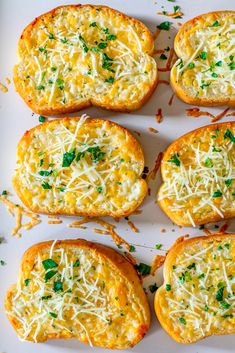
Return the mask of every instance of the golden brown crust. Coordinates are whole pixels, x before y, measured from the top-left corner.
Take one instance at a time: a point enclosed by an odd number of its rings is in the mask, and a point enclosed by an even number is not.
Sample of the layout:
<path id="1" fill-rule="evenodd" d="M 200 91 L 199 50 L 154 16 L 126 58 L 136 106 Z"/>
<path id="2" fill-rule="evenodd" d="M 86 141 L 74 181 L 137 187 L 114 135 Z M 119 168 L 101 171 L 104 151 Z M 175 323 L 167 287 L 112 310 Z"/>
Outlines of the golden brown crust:
<path id="1" fill-rule="evenodd" d="M 154 302 L 154 306 L 155 312 L 160 323 L 163 328 L 176 342 L 181 343 L 188 344 L 198 341 L 195 338 L 191 341 L 187 341 L 182 338 L 177 330 L 172 326 L 172 322 L 170 318 L 165 318 L 162 312 L 163 299 L 165 296 L 166 291 L 165 288 L 166 283 L 168 283 L 172 270 L 172 266 L 175 264 L 175 260 L 180 253 L 183 252 L 185 247 L 189 245 L 193 244 L 201 240 L 206 243 L 213 241 L 224 242 L 235 238 L 235 234 L 219 233 L 206 236 L 200 236 L 193 238 L 188 239 L 180 242 L 176 242 L 171 248 L 167 255 L 165 260 L 163 272 L 164 282 L 162 286 L 158 289 L 155 295 Z M 232 329 L 231 326 L 229 326 L 227 332 L 221 333 L 215 333 L 216 335 L 231 334 L 235 333 L 235 325 Z M 213 335 L 213 333 L 209 333 L 200 339 L 203 339 L 209 336 Z"/>
<path id="2" fill-rule="evenodd" d="M 98 209 L 95 206 L 92 211 L 90 210 L 80 210 L 79 212 L 74 208 L 69 209 L 66 207 L 55 210 L 54 206 L 52 210 L 42 210 L 40 204 L 31 203 L 26 192 L 25 194 L 20 183 L 20 173 L 15 173 L 12 180 L 13 186 L 18 196 L 25 205 L 33 212 L 38 213 L 61 215 L 77 215 L 91 217 L 110 216 L 117 217 L 121 217 L 129 215 L 137 209 L 143 201 L 147 193 L 147 182 L 139 176 L 140 183 L 141 183 L 140 187 L 142 191 L 138 200 L 130 203 L 129 209 L 121 209 L 114 211 L 110 210 L 110 211 Z M 138 141 L 135 138 L 127 129 L 113 122 L 106 120 L 87 118 L 85 124 L 89 124 L 91 128 L 97 125 L 105 123 L 108 130 L 114 128 L 123 131 L 126 137 L 127 150 L 132 150 L 142 171 L 144 167 L 144 156 L 142 148 Z M 21 164 L 22 160 L 22 156 L 31 144 L 34 131 L 45 131 L 48 126 L 58 125 L 58 120 L 54 120 L 48 121 L 27 131 L 19 141 L 17 150 L 18 160 Z M 66 117 L 59 120 L 60 122 L 64 122 L 72 120 L 80 121 L 80 117 L 74 117 L 72 118 Z"/>
<path id="3" fill-rule="evenodd" d="M 146 103 L 153 93 L 158 83 L 158 78 L 157 73 L 154 81 L 153 81 L 144 97 L 137 101 L 131 103 L 127 101 L 120 102 L 108 101 L 103 102 L 94 98 L 81 102 L 76 102 L 63 107 L 60 106 L 56 107 L 40 106 L 39 104 L 35 104 L 25 93 L 22 89 L 18 76 L 17 69 L 15 65 L 13 78 L 16 90 L 21 96 L 30 109 L 31 109 L 36 113 L 41 115 L 50 116 L 71 113 L 78 111 L 91 106 L 101 107 L 113 111 L 128 112 L 139 109 Z M 30 34 L 36 24 L 46 18 L 50 18 L 58 9 L 65 8 L 81 8 L 85 7 L 93 9 L 101 8 L 107 11 L 115 14 L 124 19 L 130 19 L 134 26 L 141 27 L 146 36 L 146 45 L 145 49 L 147 54 L 153 57 L 154 47 L 154 39 L 150 31 L 142 22 L 119 11 L 103 5 L 99 6 L 93 5 L 84 5 L 79 4 L 75 5 L 65 5 L 59 6 L 37 17 L 23 30 L 19 41 L 26 41 L 30 47 Z"/>
<path id="4" fill-rule="evenodd" d="M 215 130 L 218 128 L 225 127 L 229 129 L 235 126 L 235 122 L 226 122 L 222 123 L 211 124 L 201 127 L 189 132 L 175 140 L 167 149 L 164 153 L 161 165 L 161 175 L 164 183 L 166 181 L 163 175 L 164 173 L 164 163 L 169 160 L 172 155 L 179 152 L 183 146 L 188 145 L 189 137 L 191 138 L 195 136 L 200 136 L 201 132 L 206 130 L 211 131 Z M 158 199 L 161 193 L 161 189 L 163 188 L 163 183 L 159 188 L 157 197 L 159 206 L 163 211 L 172 221 L 174 223 L 180 226 L 192 226 L 192 224 L 189 220 L 185 221 L 186 220 L 180 217 L 174 212 L 169 208 L 170 203 L 167 198 L 162 199 Z M 195 225 L 201 225 L 218 221 L 225 219 L 233 218 L 235 215 L 235 210 L 224 211 L 224 219 L 215 211 L 207 217 L 204 214 L 202 218 L 200 214 L 194 214 L 194 221 Z"/>
<path id="5" fill-rule="evenodd" d="M 170 75 L 170 83 L 173 89 L 179 98 L 184 102 L 191 105 L 204 106 L 220 106 L 227 105 L 235 108 L 235 100 L 233 97 L 227 98 L 223 95 L 214 95 L 209 97 L 203 98 L 198 97 L 188 94 L 187 90 L 182 87 L 179 82 L 177 84 L 176 76 L 174 71 L 172 68 Z M 189 30 L 194 27 L 197 23 L 202 21 L 209 16 L 214 16 L 215 20 L 218 19 L 225 14 L 230 15 L 234 15 L 235 11 L 226 10 L 224 11 L 218 11 L 210 12 L 197 16 L 189 21 L 185 22 L 178 32 L 174 40 L 174 49 L 178 57 L 181 58 L 182 56 L 182 51 L 181 46 L 182 40 Z M 187 55 L 185 49 L 183 54 Z"/>
<path id="6" fill-rule="evenodd" d="M 65 248 L 79 248 L 86 249 L 98 255 L 103 257 L 104 261 L 109 261 L 114 265 L 114 270 L 120 273 L 135 289 L 135 294 L 139 301 L 145 314 L 146 321 L 141 324 L 138 329 L 138 333 L 130 346 L 134 346 L 144 337 L 148 330 L 150 323 L 150 310 L 146 295 L 141 285 L 137 272 L 127 259 L 121 254 L 115 250 L 107 246 L 81 239 L 74 240 L 70 239 L 68 240 L 58 240 L 54 245 L 54 249 L 61 247 Z M 48 241 L 36 244 L 29 248 L 24 254 L 21 261 L 19 274 L 19 278 L 23 277 L 26 278 L 31 272 L 37 254 L 49 251 L 54 241 Z M 9 311 L 11 307 L 11 300 L 16 285 L 12 285 L 7 292 L 5 302 L 5 310 Z M 45 340 L 55 338 L 69 338 L 74 337 L 73 334 L 68 334 L 49 335 Z M 8 315 L 8 318 L 16 331 L 19 325 L 19 323 L 12 316 Z M 116 345 L 105 348 L 119 349 L 118 344 Z M 127 347 L 122 347 L 122 349 L 129 348 Z M 85 343 L 89 343 L 86 339 Z"/>

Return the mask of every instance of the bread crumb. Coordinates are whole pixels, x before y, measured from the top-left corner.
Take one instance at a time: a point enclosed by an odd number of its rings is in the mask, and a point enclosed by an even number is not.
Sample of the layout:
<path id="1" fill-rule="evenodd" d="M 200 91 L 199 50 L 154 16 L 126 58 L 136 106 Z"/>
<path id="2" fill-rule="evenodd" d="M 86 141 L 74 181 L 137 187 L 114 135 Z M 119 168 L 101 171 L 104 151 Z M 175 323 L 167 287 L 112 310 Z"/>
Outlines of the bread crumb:
<path id="1" fill-rule="evenodd" d="M 151 266 L 151 272 L 150 272 L 152 276 L 154 275 L 158 268 L 159 268 L 164 264 L 166 257 L 166 255 L 158 255 L 154 256 Z"/>
<path id="2" fill-rule="evenodd" d="M 159 132 L 159 131 L 151 127 L 148 128 L 148 129 L 150 132 L 155 133 L 155 134 Z"/>
<path id="3" fill-rule="evenodd" d="M 5 79 L 7 85 L 11 84 L 11 80 L 7 77 Z"/>
<path id="4" fill-rule="evenodd" d="M 161 122 L 163 118 L 162 110 L 163 109 L 159 108 L 156 114 L 156 118 L 155 116 L 157 123 L 161 123 Z"/>
<path id="5" fill-rule="evenodd" d="M 2 93 L 7 93 L 8 92 L 8 88 L 0 82 L 0 91 L 4 92 Z"/>
<path id="6" fill-rule="evenodd" d="M 137 227 L 136 227 L 132 221 L 128 220 L 127 224 L 128 224 L 133 232 L 138 233 L 139 231 Z"/>
<path id="7" fill-rule="evenodd" d="M 166 231 L 166 229 L 165 228 L 161 228 L 160 231 L 161 233 L 165 233 Z"/>
<path id="8" fill-rule="evenodd" d="M 54 220 L 50 220 L 46 223 L 51 224 L 61 224 L 62 222 L 62 220 L 56 219 Z"/>

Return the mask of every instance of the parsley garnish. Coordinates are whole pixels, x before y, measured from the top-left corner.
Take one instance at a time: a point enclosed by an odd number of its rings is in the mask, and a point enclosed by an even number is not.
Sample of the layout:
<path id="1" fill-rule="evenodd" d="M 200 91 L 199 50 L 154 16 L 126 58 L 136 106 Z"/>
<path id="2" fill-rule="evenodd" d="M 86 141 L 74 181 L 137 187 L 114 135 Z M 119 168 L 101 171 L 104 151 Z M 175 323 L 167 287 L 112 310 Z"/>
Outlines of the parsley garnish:
<path id="1" fill-rule="evenodd" d="M 153 283 L 155 284 L 149 285 L 149 289 L 151 293 L 157 292 L 156 291 L 158 288 L 156 284 L 157 283 Z"/>
<path id="2" fill-rule="evenodd" d="M 222 61 L 218 61 L 215 65 L 216 66 L 221 67 L 222 65 Z"/>
<path id="3" fill-rule="evenodd" d="M 207 158 L 206 158 L 205 162 L 205 166 L 209 168 L 212 168 L 213 167 L 213 163 L 211 159 L 209 157 Z"/>
<path id="4" fill-rule="evenodd" d="M 199 56 L 201 59 L 206 60 L 207 58 L 207 52 L 203 51 L 202 51 Z"/>
<path id="5" fill-rule="evenodd" d="M 54 292 L 63 291 L 63 283 L 60 281 L 55 281 L 53 287 Z"/>
<path id="6" fill-rule="evenodd" d="M 46 270 L 57 267 L 59 265 L 52 259 L 48 258 L 48 259 L 42 261 L 42 264 L 45 270 Z"/>
<path id="7" fill-rule="evenodd" d="M 221 26 L 218 20 L 216 20 L 212 25 L 211 27 L 216 27 Z"/>
<path id="8" fill-rule="evenodd" d="M 136 251 L 135 246 L 131 245 L 130 244 L 129 252 L 135 252 Z"/>
<path id="9" fill-rule="evenodd" d="M 220 304 L 223 309 L 229 309 L 231 306 L 232 305 L 224 301 L 223 300 Z"/>
<path id="10" fill-rule="evenodd" d="M 158 250 L 162 248 L 162 244 L 159 243 L 155 245 L 155 248 Z"/>
<path id="11" fill-rule="evenodd" d="M 45 282 L 46 282 L 54 276 L 57 272 L 58 271 L 52 270 L 48 272 L 47 272 L 44 277 Z"/>
<path id="12" fill-rule="evenodd" d="M 87 53 L 89 49 L 88 48 L 86 45 L 84 38 L 80 35 L 79 34 L 79 39 L 81 42 L 84 52 L 86 52 Z"/>
<path id="13" fill-rule="evenodd" d="M 51 71 L 54 72 L 58 69 L 55 67 L 51 67 Z"/>
<path id="14" fill-rule="evenodd" d="M 74 149 L 70 150 L 71 151 L 65 153 L 63 156 L 62 167 L 69 167 L 73 161 L 75 157 L 75 149 Z"/>
<path id="15" fill-rule="evenodd" d="M 226 129 L 224 136 L 224 139 L 229 138 L 234 144 L 235 142 L 235 137 L 229 129 Z"/>
<path id="16" fill-rule="evenodd" d="M 47 300 L 53 297 L 51 296 L 53 295 L 50 295 L 46 296 L 42 296 L 41 299 L 43 300 Z"/>
<path id="17" fill-rule="evenodd" d="M 218 190 L 214 192 L 212 196 L 213 198 L 217 198 L 222 196 L 222 192 L 219 190 Z"/>
<path id="18" fill-rule="evenodd" d="M 44 171 L 42 170 L 37 173 L 41 176 L 48 176 L 53 172 L 51 171 Z"/>
<path id="19" fill-rule="evenodd" d="M 60 39 L 61 43 L 66 44 L 68 41 L 69 40 L 65 37 L 62 39 Z"/>
<path id="20" fill-rule="evenodd" d="M 63 90 L 64 86 L 64 80 L 60 78 L 57 78 L 56 82 L 58 86 L 60 89 L 61 90 Z"/>
<path id="21" fill-rule="evenodd" d="M 216 300 L 220 302 L 224 301 L 223 300 L 223 295 L 224 287 L 220 287 L 222 288 L 219 288 L 216 294 Z"/>
<path id="22" fill-rule="evenodd" d="M 94 162 L 98 162 L 99 161 L 104 157 L 105 153 L 106 152 L 102 152 L 99 146 L 95 147 L 90 147 L 86 150 L 92 154 L 92 159 Z"/>
<path id="23" fill-rule="evenodd" d="M 102 188 L 103 187 L 99 186 L 97 187 L 96 188 L 97 192 L 100 193 L 102 192 Z"/>
<path id="24" fill-rule="evenodd" d="M 107 80 L 106 78 L 105 81 L 106 83 L 110 83 L 113 84 L 114 82 L 114 77 L 110 76 Z"/>
<path id="25" fill-rule="evenodd" d="M 211 83 L 204 83 L 199 87 L 202 89 L 206 88 L 206 87 L 210 86 Z"/>
<path id="26" fill-rule="evenodd" d="M 53 318 L 57 318 L 58 315 L 52 312 L 49 312 L 49 313 Z"/>
<path id="27" fill-rule="evenodd" d="M 225 184 L 226 186 L 230 186 L 232 182 L 232 179 L 227 179 L 226 181 L 225 179 Z"/>
<path id="28" fill-rule="evenodd" d="M 44 189 L 52 189 L 52 186 L 50 185 L 46 182 L 42 183 L 43 190 Z"/>
<path id="29" fill-rule="evenodd" d="M 93 23 L 90 23 L 89 27 L 97 27 L 97 23 L 95 22 L 91 22 Z"/>
<path id="30" fill-rule="evenodd" d="M 152 268 L 148 265 L 144 263 L 140 263 L 140 264 L 136 266 L 138 272 L 143 275 L 148 275 L 150 273 L 151 269 Z"/>
<path id="31" fill-rule="evenodd" d="M 80 265 L 80 260 L 78 259 L 74 262 L 73 267 L 79 267 Z"/>
<path id="32" fill-rule="evenodd" d="M 107 36 L 106 35 L 106 40 L 110 41 L 111 40 L 116 40 L 117 36 L 112 34 Z"/>
<path id="33" fill-rule="evenodd" d="M 37 86 L 37 90 L 44 90 L 46 88 L 42 85 L 38 85 L 40 86 Z"/>
<path id="34" fill-rule="evenodd" d="M 111 66 L 113 65 L 113 59 L 109 57 L 106 53 L 103 53 L 103 61 L 102 68 L 105 69 L 106 69 L 112 72 L 116 72 L 112 69 L 111 70 Z"/>
<path id="35" fill-rule="evenodd" d="M 179 157 L 178 153 L 176 154 L 175 154 L 167 161 L 170 162 L 176 165 L 176 166 L 180 166 L 180 161 L 178 157 Z"/>
<path id="36" fill-rule="evenodd" d="M 24 283 L 25 281 L 25 286 L 28 286 L 30 282 L 30 279 L 29 278 L 25 279 Z"/>
<path id="37" fill-rule="evenodd" d="M 186 320 L 182 317 L 180 317 L 179 320 L 181 324 L 186 325 Z"/>
<path id="38" fill-rule="evenodd" d="M 166 291 L 170 291 L 171 289 L 171 285 L 170 284 L 166 284 L 166 288 L 165 286 L 166 290 Z"/>
<path id="39" fill-rule="evenodd" d="M 218 74 L 214 73 L 212 73 L 212 77 L 215 78 L 219 77 L 218 76 Z"/>
<path id="40" fill-rule="evenodd" d="M 54 34 L 50 33 L 48 37 L 50 39 L 55 39 Z"/>
<path id="41" fill-rule="evenodd" d="M 163 30 L 169 31 L 170 28 L 172 23 L 168 21 L 164 21 L 166 22 L 163 22 L 159 25 L 157 27 L 158 29 Z"/>
<path id="42" fill-rule="evenodd" d="M 196 264 L 194 262 L 188 266 L 186 267 L 189 269 L 196 269 Z"/>
<path id="43" fill-rule="evenodd" d="M 167 58 L 168 57 L 164 54 L 161 54 L 160 57 L 161 60 L 166 60 Z"/>
<path id="44" fill-rule="evenodd" d="M 98 44 L 98 48 L 101 49 L 105 49 L 108 45 L 108 43 L 104 42 L 102 42 Z"/>
<path id="45" fill-rule="evenodd" d="M 192 69 L 196 66 L 195 65 L 192 61 L 191 63 L 189 63 L 188 67 L 190 68 L 188 69 Z"/>

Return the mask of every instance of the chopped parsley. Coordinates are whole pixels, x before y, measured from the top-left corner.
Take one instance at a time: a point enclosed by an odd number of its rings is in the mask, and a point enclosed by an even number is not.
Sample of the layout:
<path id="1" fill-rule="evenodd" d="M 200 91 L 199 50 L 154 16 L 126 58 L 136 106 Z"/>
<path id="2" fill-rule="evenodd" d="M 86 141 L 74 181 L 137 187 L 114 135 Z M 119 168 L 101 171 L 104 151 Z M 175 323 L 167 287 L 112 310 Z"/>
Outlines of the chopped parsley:
<path id="1" fill-rule="evenodd" d="M 206 88 L 206 87 L 210 86 L 211 83 L 204 83 L 199 87 L 202 89 Z"/>
<path id="2" fill-rule="evenodd" d="M 209 157 L 207 158 L 206 158 L 205 162 L 205 166 L 209 168 L 212 168 L 213 167 L 213 163 L 211 159 Z"/>
<path id="3" fill-rule="evenodd" d="M 168 57 L 164 54 L 161 54 L 160 57 L 161 60 L 166 60 L 167 58 Z"/>
<path id="4" fill-rule="evenodd" d="M 166 290 L 166 291 L 170 291 L 171 289 L 171 285 L 170 284 L 166 284 L 166 288 L 165 286 Z"/>
<path id="5" fill-rule="evenodd" d="M 234 70 L 235 68 L 235 62 L 232 62 L 227 65 L 230 67 L 230 70 Z"/>
<path id="6" fill-rule="evenodd" d="M 220 287 L 217 292 L 216 295 L 216 299 L 218 302 L 222 302 L 223 301 L 223 297 L 224 287 Z"/>
<path id="7" fill-rule="evenodd" d="M 58 264 L 52 259 L 48 258 L 48 259 L 42 261 L 42 264 L 45 270 L 47 270 L 53 268 L 58 267 Z"/>
<path id="8" fill-rule="evenodd" d="M 49 295 L 45 296 L 42 296 L 41 299 L 43 300 L 47 300 L 53 297 L 51 296 L 53 295 Z"/>
<path id="9" fill-rule="evenodd" d="M 97 187 L 96 188 L 97 192 L 100 193 L 102 192 L 102 188 L 103 187 L 99 186 Z"/>
<path id="10" fill-rule="evenodd" d="M 68 41 L 69 40 L 65 37 L 62 39 L 60 39 L 61 43 L 66 44 Z"/>
<path id="11" fill-rule="evenodd" d="M 25 281 L 25 286 L 28 286 L 30 282 L 30 279 L 29 278 L 25 279 L 24 283 Z"/>
<path id="12" fill-rule="evenodd" d="M 37 90 L 44 90 L 46 88 L 42 85 L 38 85 L 40 86 L 37 86 Z"/>
<path id="13" fill-rule="evenodd" d="M 103 61 L 102 68 L 105 69 L 114 73 L 115 72 L 111 67 L 113 64 L 113 59 L 109 57 L 106 53 L 103 53 Z"/>
<path id="14" fill-rule="evenodd" d="M 42 184 L 43 189 L 52 189 L 52 186 L 50 185 L 48 184 L 50 183 L 44 182 Z"/>
<path id="15" fill-rule="evenodd" d="M 37 173 L 41 176 L 48 176 L 53 173 L 51 172 L 53 171 L 46 171 L 42 170 Z"/>
<path id="16" fill-rule="evenodd" d="M 105 49 L 108 45 L 108 43 L 104 42 L 102 42 L 98 44 L 98 48 L 101 49 Z"/>
<path id="17" fill-rule="evenodd" d="M 79 39 L 83 48 L 84 52 L 87 53 L 89 49 L 88 48 L 86 45 L 84 38 L 80 35 L 79 34 Z"/>
<path id="18" fill-rule="evenodd" d="M 135 252 L 136 251 L 135 246 L 131 245 L 130 244 L 129 252 Z"/>
<path id="19" fill-rule="evenodd" d="M 162 244 L 159 243 L 155 245 L 155 247 L 158 251 L 159 250 L 162 248 Z"/>
<path id="20" fill-rule="evenodd" d="M 191 63 L 189 63 L 188 67 L 190 68 L 188 69 L 192 69 L 196 66 L 195 65 L 192 61 Z"/>
<path id="21" fill-rule="evenodd" d="M 219 190 L 218 190 L 214 192 L 212 196 L 214 198 L 222 197 L 222 192 Z"/>
<path id="22" fill-rule="evenodd" d="M 229 309 L 231 306 L 232 305 L 224 301 L 223 300 L 220 304 L 223 309 Z"/>
<path id="23" fill-rule="evenodd" d="M 181 324 L 186 325 L 186 320 L 182 317 L 180 317 L 179 320 Z"/>
<path id="24" fill-rule="evenodd" d="M 228 243 L 227 243 L 223 246 L 228 249 L 230 248 L 230 244 Z"/>
<path id="25" fill-rule="evenodd" d="M 39 122 L 41 123 L 45 122 L 45 117 L 43 116 L 39 116 Z"/>
<path id="26" fill-rule="evenodd" d="M 51 71 L 54 72 L 58 69 L 57 68 L 53 66 L 52 68 L 51 66 Z"/>
<path id="27" fill-rule="evenodd" d="M 225 184 L 226 186 L 230 186 L 232 182 L 232 179 L 227 179 L 226 181 L 225 179 Z"/>
<path id="28" fill-rule="evenodd" d="M 93 23 L 90 23 L 89 27 L 97 27 L 97 23 L 95 22 L 91 22 Z"/>
<path id="29" fill-rule="evenodd" d="M 229 138 L 234 144 L 235 142 L 235 137 L 229 129 L 226 129 L 224 136 L 224 139 Z"/>
<path id="30" fill-rule="evenodd" d="M 64 153 L 63 157 L 62 166 L 63 167 L 69 167 L 73 161 L 75 157 L 76 153 L 76 151 L 77 150 L 73 149 L 68 152 Z"/>
<path id="31" fill-rule="evenodd" d="M 163 30 L 169 31 L 170 28 L 172 23 L 168 21 L 164 21 L 166 22 L 163 22 L 159 25 L 157 27 L 158 29 Z"/>
<path id="32" fill-rule="evenodd" d="M 55 38 L 54 34 L 50 33 L 48 37 L 50 39 L 55 39 Z"/>
<path id="33" fill-rule="evenodd" d="M 95 146 L 97 147 L 90 147 L 86 150 L 91 153 L 92 157 L 91 157 L 94 162 L 98 162 L 99 161 L 104 157 L 105 153 L 106 152 L 102 152 L 99 146 Z"/>
<path id="34" fill-rule="evenodd" d="M 212 75 L 213 78 L 217 78 L 218 76 L 219 75 L 213 72 Z"/>
<path id="35" fill-rule="evenodd" d="M 7 263 L 3 260 L 0 260 L 0 264 L 1 266 L 5 266 L 6 264 Z"/>
<path id="36" fill-rule="evenodd" d="M 222 66 L 222 61 L 221 60 L 219 61 L 214 65 L 220 67 Z"/>
<path id="37" fill-rule="evenodd" d="M 201 279 L 205 277 L 205 274 L 204 273 L 200 273 L 202 274 L 198 275 L 198 279 Z"/>
<path id="38" fill-rule="evenodd" d="M 60 281 L 55 281 L 53 285 L 53 288 L 54 292 L 63 291 L 63 283 Z"/>
<path id="39" fill-rule="evenodd" d="M 57 78 L 56 83 L 60 90 L 63 90 L 64 86 L 64 80 L 60 78 Z"/>
<path id="40" fill-rule="evenodd" d="M 153 283 L 155 284 L 149 285 L 149 289 L 151 293 L 157 292 L 156 291 L 158 288 L 156 284 L 157 283 Z"/>
<path id="41" fill-rule="evenodd" d="M 216 27 L 221 26 L 221 25 L 217 19 L 212 25 L 211 27 Z"/>
<path id="42" fill-rule="evenodd" d="M 110 83 L 113 84 L 114 82 L 114 77 L 110 76 L 107 80 L 106 78 L 105 81 L 106 83 Z"/>
<path id="43" fill-rule="evenodd" d="M 46 282 L 54 276 L 56 275 L 57 271 L 53 270 L 51 270 L 47 272 L 44 277 L 45 282 Z"/>
<path id="44" fill-rule="evenodd" d="M 189 269 L 196 269 L 196 265 L 194 261 L 193 263 L 186 267 Z"/>
<path id="45" fill-rule="evenodd" d="M 3 190 L 2 193 L 3 196 L 6 196 L 8 194 L 6 190 Z"/>
<path id="46" fill-rule="evenodd" d="M 58 315 L 56 313 L 50 312 L 49 313 L 53 318 L 57 318 Z"/>
<path id="47" fill-rule="evenodd" d="M 107 36 L 106 35 L 106 40 L 110 41 L 111 40 L 116 40 L 117 38 L 117 36 L 112 34 Z"/>
<path id="48" fill-rule="evenodd" d="M 148 265 L 144 263 L 140 263 L 140 264 L 136 266 L 137 269 L 140 274 L 144 275 L 148 275 L 150 272 L 151 271 L 151 267 Z"/>
<path id="49" fill-rule="evenodd" d="M 176 154 L 175 154 L 167 161 L 174 164 L 177 166 L 180 166 L 180 161 L 178 157 L 179 157 L 178 153 Z"/>
<path id="50" fill-rule="evenodd" d="M 199 56 L 202 60 L 206 60 L 207 58 L 207 52 L 203 51 L 202 51 Z"/>
<path id="51" fill-rule="evenodd" d="M 74 262 L 73 267 L 79 267 L 80 265 L 80 260 L 78 259 Z"/>

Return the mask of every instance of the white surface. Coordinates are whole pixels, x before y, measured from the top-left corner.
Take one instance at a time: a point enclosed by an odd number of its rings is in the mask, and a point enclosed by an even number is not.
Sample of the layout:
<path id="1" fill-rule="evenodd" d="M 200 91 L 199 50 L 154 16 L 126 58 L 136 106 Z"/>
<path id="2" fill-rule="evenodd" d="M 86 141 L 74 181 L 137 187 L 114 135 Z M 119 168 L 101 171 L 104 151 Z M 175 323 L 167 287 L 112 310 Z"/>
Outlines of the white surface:
<path id="1" fill-rule="evenodd" d="M 80 237 L 104 243 L 116 247 L 107 236 L 99 235 L 91 232 L 92 224 L 85 231 L 69 228 L 65 225 L 72 220 L 64 219 L 61 225 L 48 225 L 46 216 L 41 224 L 30 231 L 23 232 L 21 239 L 13 238 L 9 235 L 15 221 L 7 213 L 4 207 L 0 204 L 0 235 L 5 237 L 6 243 L 0 245 L 0 259 L 6 260 L 7 265 L 0 268 L 0 352 L 9 353 L 34 353 L 99 352 L 109 352 L 105 349 L 91 348 L 75 340 L 51 340 L 45 343 L 36 345 L 26 342 L 20 342 L 5 315 L 3 305 L 5 293 L 8 287 L 16 281 L 20 259 L 24 251 L 34 243 L 51 239 L 75 238 Z M 159 85 L 151 98 L 143 108 L 131 114 L 123 114 L 111 112 L 95 108 L 91 108 L 79 113 L 85 112 L 93 117 L 102 117 L 110 119 L 123 125 L 131 130 L 141 132 L 140 140 L 145 152 L 146 164 L 151 170 L 154 165 L 155 158 L 159 152 L 164 150 L 175 138 L 193 129 L 210 123 L 207 117 L 196 119 L 186 117 L 185 110 L 187 106 L 175 97 L 172 106 L 167 105 L 172 93 L 171 88 L 165 85 Z M 124 0 L 96 1 L 90 0 L 88 3 L 105 4 L 124 12 L 141 20 L 154 32 L 159 23 L 168 20 L 174 24 L 169 32 L 163 31 L 156 41 L 157 48 L 172 47 L 173 39 L 178 29 L 177 22 L 183 22 L 199 14 L 215 10 L 230 9 L 235 11 L 235 2 L 230 0 L 199 0 L 195 2 L 184 0 L 177 1 L 173 3 L 166 0 L 158 0 L 156 5 L 153 0 Z M 141 231 L 137 234 L 133 233 L 123 219 L 117 226 L 118 233 L 128 240 L 131 244 L 135 244 L 138 250 L 134 255 L 142 262 L 151 263 L 153 256 L 158 253 L 164 253 L 153 249 L 156 243 L 164 243 L 163 250 L 167 249 L 179 235 L 187 233 L 194 235 L 202 234 L 201 230 L 191 228 L 181 229 L 171 223 L 154 202 L 155 194 L 160 182 L 159 174 L 156 179 L 150 186 L 152 191 L 141 207 L 143 214 L 129 217 Z M 6 189 L 13 192 L 11 184 L 11 180 L 15 163 L 15 151 L 18 140 L 26 130 L 38 124 L 38 116 L 33 114 L 14 90 L 12 83 L 7 94 L 0 93 L 0 124 L 1 128 L 0 149 L 0 190 Z M 17 41 L 23 28 L 35 17 L 59 5 L 67 3 L 76 3 L 75 1 L 45 0 L 0 0 L 0 41 L 1 45 L 0 64 L 0 81 L 4 82 L 5 77 L 12 77 L 12 69 L 16 59 L 16 53 Z M 152 310 L 152 323 L 148 334 L 131 352 L 180 353 L 222 353 L 234 351 L 234 336 L 213 337 L 189 346 L 177 344 L 162 330 Z M 156 12 L 164 10 L 172 11 L 174 5 L 180 5 L 184 14 L 183 19 L 173 20 L 164 16 L 157 15 Z M 147 289 L 149 283 L 161 284 L 162 280 L 160 271 L 153 277 L 149 278 L 144 284 Z M 161 124 L 156 124 L 155 113 L 160 106 L 163 110 L 164 119 Z M 148 131 L 148 127 L 153 127 L 159 130 L 159 134 L 154 134 Z M 224 107 L 216 109 L 205 109 L 214 113 L 222 111 Z M 235 222 L 229 228 L 230 232 L 235 231 Z M 149 295 L 149 300 L 152 307 L 153 295 Z M 160 59 L 159 64 L 164 67 L 165 62 Z M 168 74 L 159 73 L 164 79 Z M 166 229 L 165 233 L 159 232 L 162 228 Z M 209 228 L 214 229 L 213 224 Z"/>

